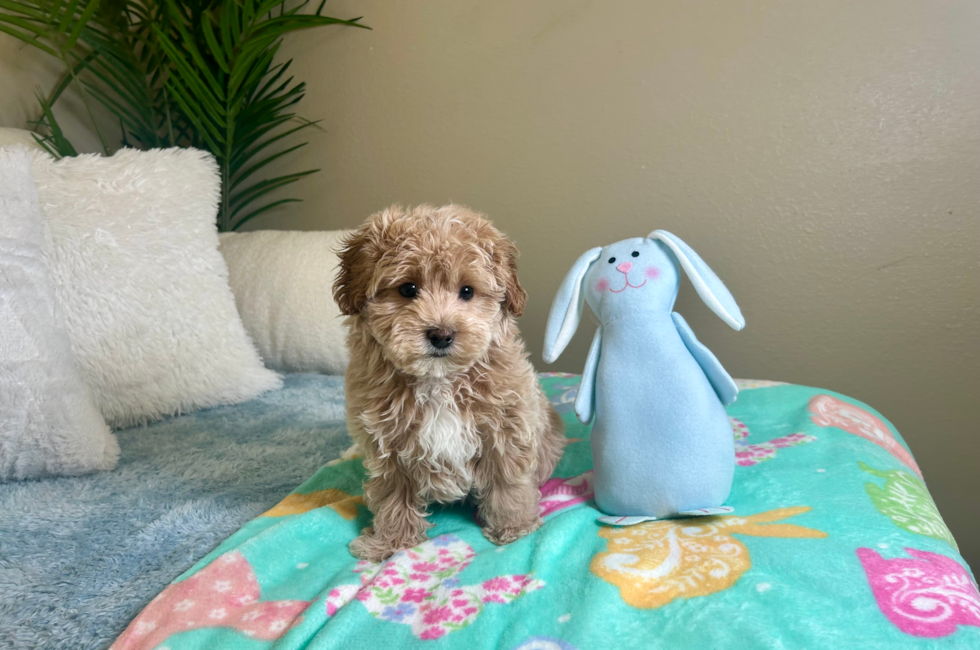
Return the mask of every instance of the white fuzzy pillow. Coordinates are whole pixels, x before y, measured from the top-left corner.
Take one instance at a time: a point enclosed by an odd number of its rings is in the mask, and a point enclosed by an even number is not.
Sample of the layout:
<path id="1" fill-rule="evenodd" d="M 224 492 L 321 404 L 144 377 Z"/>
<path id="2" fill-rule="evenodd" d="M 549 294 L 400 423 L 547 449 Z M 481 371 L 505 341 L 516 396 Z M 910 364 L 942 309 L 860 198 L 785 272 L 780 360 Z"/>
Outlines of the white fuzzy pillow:
<path id="1" fill-rule="evenodd" d="M 33 150 L 43 151 L 42 147 L 38 145 L 31 132 L 27 130 L 3 127 L 0 127 L 0 147 L 16 146 Z"/>
<path id="2" fill-rule="evenodd" d="M 332 296 L 332 287 L 338 268 L 337 248 L 346 231 L 309 232 L 281 231 L 256 231 L 244 233 L 222 233 L 220 249 L 229 267 L 229 280 L 243 322 L 268 366 L 280 371 L 343 374 L 347 365 L 346 331 L 341 314 Z"/>
<path id="3" fill-rule="evenodd" d="M 264 367 L 240 321 L 227 280 L 227 268 L 219 251 L 215 222 L 220 183 L 216 163 L 210 155 L 190 148 L 146 151 L 123 150 L 110 157 L 87 155 L 57 161 L 43 153 L 34 153 L 34 170 L 42 210 L 49 223 L 54 246 L 50 266 L 66 317 L 68 332 L 79 368 L 106 420 L 114 427 L 124 427 L 199 408 L 245 401 L 282 384 L 279 376 Z"/>
<path id="4" fill-rule="evenodd" d="M 0 481 L 55 475 L 72 475 L 115 468 L 119 454 L 118 443 L 93 403 L 89 392 L 76 369 L 69 340 L 45 259 L 46 250 L 49 246 L 31 172 L 31 155 L 25 150 L 0 149 Z"/>

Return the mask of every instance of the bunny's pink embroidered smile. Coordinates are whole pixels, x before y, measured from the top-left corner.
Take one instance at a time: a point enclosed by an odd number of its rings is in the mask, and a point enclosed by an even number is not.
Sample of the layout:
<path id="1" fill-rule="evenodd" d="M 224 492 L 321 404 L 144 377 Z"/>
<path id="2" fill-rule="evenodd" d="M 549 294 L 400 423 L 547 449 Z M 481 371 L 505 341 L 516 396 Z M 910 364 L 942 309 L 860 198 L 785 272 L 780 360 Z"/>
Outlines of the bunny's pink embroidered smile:
<path id="1" fill-rule="evenodd" d="M 617 290 L 610 288 L 609 291 L 613 293 L 619 293 L 624 291 L 628 288 L 639 288 L 645 285 L 646 279 L 639 285 L 632 285 L 629 281 L 628 276 L 623 279 L 625 279 L 625 285 L 621 289 Z"/>
<path id="2" fill-rule="evenodd" d="M 596 285 L 596 290 L 601 292 L 608 290 L 613 293 L 620 293 L 624 291 L 628 288 L 638 288 L 643 287 L 646 283 L 647 279 L 657 279 L 660 275 L 659 270 L 655 267 L 647 267 L 644 271 L 646 278 L 638 285 L 634 285 L 630 283 L 628 274 L 632 269 L 633 266 L 631 262 L 623 262 L 616 267 L 618 271 L 624 274 L 625 285 L 620 289 L 616 290 L 611 288 L 608 280 L 603 278 L 598 281 Z"/>

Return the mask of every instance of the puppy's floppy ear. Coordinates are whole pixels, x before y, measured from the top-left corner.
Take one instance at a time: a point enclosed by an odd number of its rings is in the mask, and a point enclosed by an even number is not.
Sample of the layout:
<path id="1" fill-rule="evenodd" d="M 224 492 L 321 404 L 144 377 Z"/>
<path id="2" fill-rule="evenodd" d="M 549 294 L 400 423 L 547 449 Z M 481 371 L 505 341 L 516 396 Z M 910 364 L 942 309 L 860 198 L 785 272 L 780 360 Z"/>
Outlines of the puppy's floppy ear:
<path id="1" fill-rule="evenodd" d="M 333 294 L 342 314 L 348 316 L 360 313 L 367 302 L 369 287 L 372 275 L 371 265 L 366 247 L 372 240 L 373 228 L 369 222 L 345 237 L 338 252 L 340 262 L 338 275 L 333 285 Z"/>
<path id="2" fill-rule="evenodd" d="M 507 310 L 515 316 L 521 316 L 526 303 L 527 293 L 518 280 L 517 263 L 518 251 L 515 245 L 507 238 L 501 234 L 495 243 L 494 250 L 494 259 L 498 280 L 505 288 L 504 304 Z"/>

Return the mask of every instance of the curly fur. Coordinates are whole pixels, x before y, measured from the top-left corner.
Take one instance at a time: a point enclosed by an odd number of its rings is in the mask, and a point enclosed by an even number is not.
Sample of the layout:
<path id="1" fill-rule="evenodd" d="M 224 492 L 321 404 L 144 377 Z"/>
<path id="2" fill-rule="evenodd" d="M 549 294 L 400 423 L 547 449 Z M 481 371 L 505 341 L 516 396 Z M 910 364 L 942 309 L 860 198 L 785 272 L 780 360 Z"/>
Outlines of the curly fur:
<path id="1" fill-rule="evenodd" d="M 477 504 L 487 539 L 498 544 L 508 543 L 536 529 L 541 523 L 538 513 L 539 486 L 551 475 L 564 447 L 563 424 L 541 391 L 515 324 L 527 297 L 517 278 L 517 248 L 482 216 L 456 204 L 437 208 L 423 205 L 408 210 L 396 206 L 374 215 L 344 241 L 333 296 L 347 318 L 350 361 L 346 376 L 349 433 L 363 451 L 366 471 L 365 502 L 374 515 L 374 524 L 350 544 L 351 551 L 362 559 L 378 561 L 425 540 L 427 504 L 455 502 L 470 497 Z M 426 334 L 435 328 L 453 332 L 453 343 L 445 350 L 436 350 Z M 405 299 L 397 289 L 407 281 L 416 284 L 418 296 Z M 472 286 L 475 295 L 468 301 L 459 297 L 462 286 Z"/>

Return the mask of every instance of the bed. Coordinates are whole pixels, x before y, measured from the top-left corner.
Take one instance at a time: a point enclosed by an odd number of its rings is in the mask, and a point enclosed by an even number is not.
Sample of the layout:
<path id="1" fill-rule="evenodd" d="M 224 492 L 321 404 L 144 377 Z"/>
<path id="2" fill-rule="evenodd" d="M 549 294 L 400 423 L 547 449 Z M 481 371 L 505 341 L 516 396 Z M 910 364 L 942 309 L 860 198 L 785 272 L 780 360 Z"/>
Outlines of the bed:
<path id="1" fill-rule="evenodd" d="M 980 648 L 980 600 L 975 581 L 928 493 L 912 454 L 892 426 L 870 407 L 830 391 L 763 381 L 741 381 L 739 400 L 729 408 L 738 462 L 729 514 L 618 527 L 602 526 L 592 505 L 589 431 L 571 413 L 578 376 L 551 373 L 540 380 L 566 423 L 569 446 L 553 477 L 542 489 L 542 529 L 504 548 L 483 539 L 470 506 L 433 508 L 429 541 L 380 565 L 357 562 L 345 546 L 371 519 L 360 498 L 363 469 L 343 430 L 342 380 L 320 375 L 288 375 L 284 389 L 240 406 L 211 409 L 119 434 L 124 458 L 114 473 L 0 486 L 0 646 L 146 649 L 455 647 L 536 650 L 581 650 L 597 648 Z"/>

